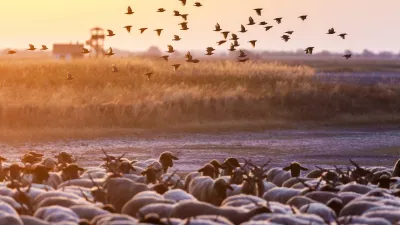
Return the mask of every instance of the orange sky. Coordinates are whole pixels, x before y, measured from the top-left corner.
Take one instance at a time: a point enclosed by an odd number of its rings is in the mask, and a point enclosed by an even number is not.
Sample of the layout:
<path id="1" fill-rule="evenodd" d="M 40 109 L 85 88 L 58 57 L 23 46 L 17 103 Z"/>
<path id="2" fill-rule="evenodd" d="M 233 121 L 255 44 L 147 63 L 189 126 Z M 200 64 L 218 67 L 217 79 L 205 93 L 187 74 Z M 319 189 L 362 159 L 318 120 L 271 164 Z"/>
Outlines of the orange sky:
<path id="1" fill-rule="evenodd" d="M 220 23 L 223 29 L 237 32 L 240 28 L 240 24 L 246 24 L 250 15 L 258 22 L 264 19 L 275 27 L 269 32 L 265 32 L 261 26 L 248 27 L 250 31 L 241 36 L 242 47 L 250 47 L 246 42 L 253 39 L 258 39 L 258 49 L 275 50 L 294 50 L 308 46 L 315 46 L 317 51 L 323 49 L 342 52 L 346 49 L 360 51 L 366 48 L 376 51 L 387 50 L 398 52 L 400 36 L 397 26 L 400 22 L 400 15 L 397 11 L 400 7 L 400 0 L 375 1 L 369 0 L 249 0 L 198 0 L 205 5 L 200 8 L 192 7 L 194 0 L 188 0 L 187 7 L 182 7 L 178 0 L 36 0 L 13 0 L 1 2 L 0 11 L 0 31 L 0 48 L 24 48 L 30 43 L 37 45 L 44 44 L 51 46 L 53 42 L 85 41 L 89 35 L 88 30 L 94 26 L 100 26 L 106 29 L 113 29 L 117 35 L 107 40 L 106 47 L 112 47 L 133 50 L 147 49 L 151 45 L 158 45 L 163 48 L 168 44 L 172 44 L 179 49 L 202 49 L 208 46 L 215 46 L 215 42 L 222 39 L 222 35 L 212 31 L 216 22 Z M 171 16 L 174 9 L 190 14 L 189 19 L 189 31 L 180 31 L 179 25 L 181 18 Z M 325 35 L 328 29 L 333 26 L 340 32 L 349 32 L 348 40 L 343 41 L 337 37 L 332 37 Z M 295 30 L 293 37 L 287 44 L 280 40 L 280 36 L 287 30 Z M 129 4 L 136 13 L 131 16 L 124 15 L 125 10 Z M 126 25 L 134 25 L 134 32 L 129 34 L 121 28 Z M 157 37 L 152 30 L 158 28 L 165 28 L 162 37 Z M 258 17 L 252 9 L 259 7 L 264 8 L 263 16 Z M 144 35 L 139 35 L 136 29 L 140 27 L 149 27 L 150 31 L 146 31 Z M 172 42 L 173 34 L 178 34 L 183 38 L 180 43 Z M 309 18 L 305 23 L 296 18 L 302 14 L 308 14 Z M 276 17 L 284 17 L 283 24 L 277 25 L 272 19 Z M 158 13 L 154 12 L 161 6 L 168 10 L 164 13 Z"/>

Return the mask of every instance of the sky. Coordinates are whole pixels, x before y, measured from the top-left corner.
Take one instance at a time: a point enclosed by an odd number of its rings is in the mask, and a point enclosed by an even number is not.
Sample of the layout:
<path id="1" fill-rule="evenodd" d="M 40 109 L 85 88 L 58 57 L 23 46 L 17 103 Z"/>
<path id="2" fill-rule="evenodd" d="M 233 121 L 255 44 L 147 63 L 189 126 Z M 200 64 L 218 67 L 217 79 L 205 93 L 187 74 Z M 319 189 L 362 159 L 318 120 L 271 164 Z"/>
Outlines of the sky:
<path id="1" fill-rule="evenodd" d="M 29 44 L 39 45 L 45 44 L 51 47 L 53 43 L 78 42 L 84 43 L 89 37 L 89 29 L 96 26 L 113 30 L 117 35 L 106 39 L 105 46 L 133 51 L 144 50 L 153 45 L 166 49 L 166 45 L 171 44 L 177 49 L 194 50 L 204 49 L 210 46 L 216 46 L 216 42 L 223 39 L 222 34 L 212 31 L 217 22 L 221 25 L 222 29 L 239 34 L 240 24 L 248 24 L 248 17 L 252 16 L 256 22 L 265 21 L 275 27 L 267 32 L 260 25 L 246 26 L 250 31 L 240 36 L 241 48 L 251 48 L 248 40 L 258 40 L 256 48 L 260 50 L 283 51 L 290 51 L 304 48 L 313 45 L 317 51 L 326 50 L 337 52 L 348 50 L 359 53 L 366 48 L 375 52 L 384 51 L 400 52 L 400 31 L 397 26 L 400 22 L 400 16 L 398 12 L 400 5 L 400 0 L 384 0 L 380 1 L 368 0 L 196 0 L 202 3 L 203 7 L 197 8 L 193 6 L 195 0 L 189 0 L 185 7 L 177 0 L 14 0 L 1 2 L 0 7 L 0 48 L 9 48 L 16 49 L 27 48 Z M 171 16 L 174 9 L 189 14 L 188 23 L 189 31 L 180 31 L 179 25 L 183 18 Z M 347 39 L 343 40 L 336 36 L 330 36 L 325 33 L 333 26 L 339 33 L 348 33 Z M 295 31 L 290 41 L 286 43 L 279 38 L 287 30 Z M 153 30 L 159 28 L 165 29 L 161 37 L 157 37 Z M 130 35 L 122 28 L 127 25 L 133 25 L 133 31 Z M 135 13 L 131 15 L 125 15 L 127 6 L 131 6 Z M 283 23 L 278 25 L 272 20 L 277 17 L 283 17 Z M 262 16 L 256 16 L 254 8 L 263 8 Z M 180 35 L 182 40 L 178 42 L 171 41 L 174 34 Z M 310 17 L 303 22 L 296 17 L 306 14 Z M 149 28 L 144 34 L 140 35 L 137 29 L 143 27 Z M 163 13 L 155 12 L 160 6 L 168 10 Z M 224 45 L 221 49 L 227 49 L 229 45 Z"/>

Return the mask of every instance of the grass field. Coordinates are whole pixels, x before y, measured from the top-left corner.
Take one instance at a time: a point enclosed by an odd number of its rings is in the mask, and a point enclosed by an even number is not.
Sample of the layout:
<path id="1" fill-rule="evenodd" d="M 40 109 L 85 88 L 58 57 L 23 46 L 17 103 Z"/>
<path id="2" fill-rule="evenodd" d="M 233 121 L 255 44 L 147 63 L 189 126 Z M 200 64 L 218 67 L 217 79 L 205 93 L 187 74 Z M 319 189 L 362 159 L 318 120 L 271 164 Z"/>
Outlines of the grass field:
<path id="1" fill-rule="evenodd" d="M 69 61 L 41 60 L 0 60 L 0 132 L 4 138 L 8 137 L 26 135 L 26 132 L 38 135 L 42 132 L 50 134 L 66 135 L 74 133 L 97 134 L 108 134 L 116 131 L 157 129 L 182 131 L 199 130 L 207 131 L 260 129 L 307 124 L 324 124 L 344 126 L 361 125 L 391 124 L 400 122 L 400 88 L 391 85 L 361 86 L 342 84 L 321 83 L 313 79 L 316 70 L 308 66 L 290 66 L 274 62 L 254 62 L 238 63 L 230 61 L 209 61 L 196 64 L 183 63 L 177 72 L 172 71 L 171 64 L 159 59 L 129 58 L 131 59 L 113 59 Z M 148 72 L 155 72 L 149 81 L 144 74 Z M 111 70 L 114 63 L 120 71 L 114 74 Z M 66 76 L 69 71 L 73 76 L 74 80 L 66 80 Z"/>

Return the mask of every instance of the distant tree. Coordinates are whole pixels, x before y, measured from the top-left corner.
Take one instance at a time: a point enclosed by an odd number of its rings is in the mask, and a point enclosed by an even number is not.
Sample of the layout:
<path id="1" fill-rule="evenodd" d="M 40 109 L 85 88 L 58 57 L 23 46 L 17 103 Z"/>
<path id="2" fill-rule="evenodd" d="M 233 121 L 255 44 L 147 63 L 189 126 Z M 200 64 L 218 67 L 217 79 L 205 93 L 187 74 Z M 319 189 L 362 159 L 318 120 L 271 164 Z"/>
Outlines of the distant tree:
<path id="1" fill-rule="evenodd" d="M 153 56 L 161 56 L 162 54 L 161 50 L 156 46 L 151 46 L 147 51 L 146 55 Z"/>
<path id="2" fill-rule="evenodd" d="M 332 56 L 332 53 L 326 50 L 323 51 L 319 53 L 318 54 L 318 55 L 323 56 Z"/>
<path id="3" fill-rule="evenodd" d="M 373 52 L 367 49 L 366 49 L 362 52 L 362 56 L 365 57 L 374 57 L 375 55 Z"/>
<path id="4" fill-rule="evenodd" d="M 381 52 L 377 55 L 381 58 L 385 58 L 387 59 L 391 58 L 394 58 L 394 54 L 391 52 L 387 51 L 383 51 Z"/>

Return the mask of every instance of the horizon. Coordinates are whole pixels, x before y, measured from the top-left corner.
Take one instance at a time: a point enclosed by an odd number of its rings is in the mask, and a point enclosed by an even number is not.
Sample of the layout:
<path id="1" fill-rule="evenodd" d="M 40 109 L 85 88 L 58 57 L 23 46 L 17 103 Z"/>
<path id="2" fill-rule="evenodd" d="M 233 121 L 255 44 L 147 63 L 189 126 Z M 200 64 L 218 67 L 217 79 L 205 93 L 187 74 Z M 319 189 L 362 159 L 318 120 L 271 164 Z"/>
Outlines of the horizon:
<path id="1" fill-rule="evenodd" d="M 216 22 L 220 23 L 223 30 L 228 30 L 237 33 L 242 23 L 250 31 L 241 36 L 241 44 L 244 49 L 251 49 L 246 42 L 252 39 L 258 40 L 255 50 L 260 51 L 295 51 L 314 45 L 316 53 L 324 50 L 337 53 L 349 50 L 353 52 L 362 52 L 365 48 L 375 53 L 388 51 L 396 53 L 400 50 L 397 46 L 397 41 L 400 37 L 400 33 L 394 32 L 390 35 L 382 36 L 381 33 L 387 33 L 386 26 L 380 25 L 390 23 L 396 24 L 400 19 L 394 11 L 400 6 L 400 2 L 389 0 L 385 4 L 355 0 L 351 2 L 340 0 L 333 2 L 322 2 L 315 0 L 304 0 L 302 4 L 294 3 L 288 0 L 276 1 L 255 0 L 249 3 L 243 4 L 244 2 L 223 0 L 217 2 L 203 1 L 203 6 L 199 8 L 193 7 L 190 1 L 183 7 L 178 0 L 143 2 L 131 2 L 127 0 L 115 2 L 111 5 L 106 1 L 89 0 L 82 2 L 76 0 L 66 1 L 62 3 L 49 0 L 40 0 L 33 2 L 22 0 L 18 0 L 11 2 L 7 2 L 0 10 L 0 18 L 8 22 L 0 25 L 3 34 L 0 38 L 0 49 L 26 49 L 30 43 L 40 47 L 42 43 L 51 47 L 53 43 L 85 42 L 89 37 L 89 29 L 96 26 L 113 30 L 117 35 L 106 39 L 105 48 L 112 47 L 116 49 L 131 51 L 145 51 L 151 46 L 155 45 L 162 50 L 166 49 L 166 45 L 171 44 L 178 50 L 189 49 L 201 50 L 209 46 L 216 46 L 215 42 L 222 39 L 222 35 L 212 31 Z M 183 13 L 189 13 L 189 31 L 180 31 L 178 25 L 183 19 L 172 16 L 172 10 L 177 10 Z M 267 33 L 260 25 L 246 26 L 249 16 L 252 16 L 256 23 L 265 20 L 274 27 Z M 349 34 L 344 41 L 340 37 L 326 35 L 327 30 L 333 26 L 338 33 L 345 32 Z M 287 30 L 295 30 L 291 40 L 286 43 L 280 39 L 280 35 Z M 160 38 L 152 30 L 160 27 L 166 29 Z M 126 25 L 134 25 L 133 31 L 129 35 L 122 27 Z M 179 43 L 171 41 L 174 34 L 179 34 L 183 38 Z M 135 13 L 129 16 L 124 14 L 127 6 L 131 6 Z M 137 27 L 150 27 L 142 36 L 137 31 Z M 263 8 L 263 15 L 258 17 L 253 9 L 259 7 Z M 277 25 L 272 19 L 276 17 L 283 17 L 283 24 Z M 306 13 L 309 17 L 304 23 L 296 17 Z M 229 13 L 219 13 L 227 4 L 231 5 Z M 157 14 L 156 10 L 161 7 L 166 8 L 166 12 Z M 216 49 L 223 50 L 229 48 L 226 44 Z M 29 26 L 25 25 L 29 17 Z M 360 5 L 362 5 L 362 10 L 357 10 Z M 82 14 L 86 19 L 81 19 Z M 165 21 L 164 25 L 159 23 Z"/>

